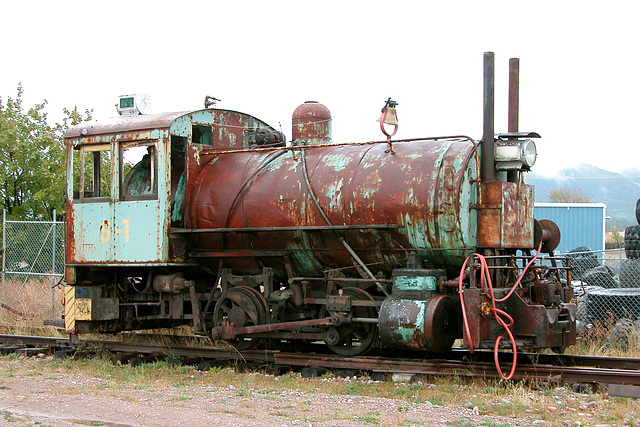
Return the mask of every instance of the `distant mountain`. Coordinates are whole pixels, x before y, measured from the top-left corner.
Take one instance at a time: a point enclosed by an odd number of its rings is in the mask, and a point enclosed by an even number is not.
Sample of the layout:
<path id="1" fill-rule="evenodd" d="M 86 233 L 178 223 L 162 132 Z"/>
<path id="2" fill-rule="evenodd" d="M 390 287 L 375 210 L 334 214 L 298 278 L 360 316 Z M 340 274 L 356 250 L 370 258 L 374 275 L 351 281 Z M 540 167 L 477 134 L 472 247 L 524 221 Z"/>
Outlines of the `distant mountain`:
<path id="1" fill-rule="evenodd" d="M 640 196 L 640 169 L 629 170 L 616 173 L 604 170 L 588 164 L 582 164 L 561 170 L 551 177 L 529 173 L 525 175 L 525 182 L 535 185 L 535 202 L 549 202 L 549 193 L 552 189 L 569 188 L 576 188 L 590 196 L 592 202 L 601 202 L 607 205 L 606 214 L 613 219 L 629 220 L 629 224 L 636 224 L 635 213 L 636 202 Z"/>

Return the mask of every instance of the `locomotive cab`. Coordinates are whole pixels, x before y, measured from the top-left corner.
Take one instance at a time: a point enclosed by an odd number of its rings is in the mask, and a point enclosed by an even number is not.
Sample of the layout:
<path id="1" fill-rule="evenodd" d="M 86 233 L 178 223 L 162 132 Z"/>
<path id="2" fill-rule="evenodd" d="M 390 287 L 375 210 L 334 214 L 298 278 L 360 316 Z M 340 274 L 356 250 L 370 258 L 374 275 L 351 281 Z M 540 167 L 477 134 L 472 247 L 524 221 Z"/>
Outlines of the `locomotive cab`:
<path id="1" fill-rule="evenodd" d="M 171 227 L 185 227 L 188 171 L 186 165 L 187 152 L 196 153 L 204 147 L 233 148 L 248 147 L 262 141 L 265 133 L 276 134 L 275 130 L 252 116 L 227 110 L 208 109 L 189 113 L 175 113 L 152 115 L 129 115 L 115 118 L 99 124 L 85 123 L 69 130 L 65 136 L 67 155 L 67 198 L 66 295 L 66 326 L 68 331 L 118 330 L 142 327 L 153 328 L 161 324 L 172 325 L 191 321 L 183 306 L 189 311 L 190 304 L 175 304 L 172 315 L 160 314 L 144 296 L 153 288 L 153 279 L 163 274 L 184 276 L 184 272 L 197 264 L 188 259 L 183 238 L 170 234 Z"/>

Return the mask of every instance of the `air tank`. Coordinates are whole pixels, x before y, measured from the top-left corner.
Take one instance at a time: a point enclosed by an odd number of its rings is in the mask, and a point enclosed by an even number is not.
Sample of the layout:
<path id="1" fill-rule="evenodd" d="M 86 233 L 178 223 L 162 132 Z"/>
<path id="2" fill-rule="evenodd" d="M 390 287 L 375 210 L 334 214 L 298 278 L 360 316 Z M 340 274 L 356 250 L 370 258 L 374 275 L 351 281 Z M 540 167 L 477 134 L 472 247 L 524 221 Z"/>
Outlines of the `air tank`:
<path id="1" fill-rule="evenodd" d="M 466 254 L 464 249 L 476 246 L 476 159 L 473 142 L 465 137 L 394 142 L 392 152 L 387 142 L 361 144 L 312 146 L 205 154 L 201 159 L 201 168 L 195 180 L 189 207 L 190 228 L 208 229 L 239 228 L 241 232 L 203 233 L 192 236 L 191 246 L 197 250 L 228 254 L 224 261 L 238 274 L 258 274 L 265 267 L 272 267 L 277 275 L 320 276 L 328 269 L 341 269 L 346 274 L 357 274 L 353 260 L 343 245 L 342 238 L 374 272 L 387 272 L 405 265 L 408 252 L 419 252 L 426 265 L 446 269 L 452 272 L 459 268 Z M 268 227 L 288 227 L 284 230 L 274 231 Z M 248 233 L 246 228 L 263 228 Z"/>

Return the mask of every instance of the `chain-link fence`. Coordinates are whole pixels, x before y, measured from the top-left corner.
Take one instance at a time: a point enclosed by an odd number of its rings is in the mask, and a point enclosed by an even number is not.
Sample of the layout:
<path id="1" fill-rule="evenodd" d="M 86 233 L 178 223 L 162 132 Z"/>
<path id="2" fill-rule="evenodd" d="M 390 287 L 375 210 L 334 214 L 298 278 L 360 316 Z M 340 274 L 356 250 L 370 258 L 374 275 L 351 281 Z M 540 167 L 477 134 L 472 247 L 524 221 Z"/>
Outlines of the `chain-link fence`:
<path id="1" fill-rule="evenodd" d="M 627 257 L 624 249 L 601 251 L 591 251 L 585 247 L 579 247 L 567 254 L 573 267 L 572 277 L 575 297 L 578 305 L 577 317 L 579 330 L 596 326 L 600 326 L 608 328 L 629 327 L 640 329 L 640 259 Z M 633 326 L 637 321 L 637 327 Z"/>
<path id="2" fill-rule="evenodd" d="M 2 231 L 2 268 L 0 320 L 5 323 L 35 326 L 41 326 L 43 319 L 60 318 L 62 310 L 62 291 L 57 285 L 63 276 L 64 268 L 64 253 L 65 223 L 56 221 L 54 211 L 52 221 L 6 221 L 6 214 L 3 210 Z"/>

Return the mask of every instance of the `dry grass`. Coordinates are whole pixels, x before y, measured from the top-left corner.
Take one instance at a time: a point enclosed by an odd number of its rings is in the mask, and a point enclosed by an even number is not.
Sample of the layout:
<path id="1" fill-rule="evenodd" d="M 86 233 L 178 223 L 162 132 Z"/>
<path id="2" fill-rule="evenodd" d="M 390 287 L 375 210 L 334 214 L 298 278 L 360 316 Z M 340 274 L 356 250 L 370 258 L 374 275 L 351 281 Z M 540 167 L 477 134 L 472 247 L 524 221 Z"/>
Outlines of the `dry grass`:
<path id="1" fill-rule="evenodd" d="M 617 323 L 611 319 L 604 323 L 596 323 L 580 336 L 577 345 L 567 349 L 568 353 L 579 355 L 640 358 L 640 331 L 631 325 L 627 325 L 623 324 L 624 321 Z"/>
<path id="2" fill-rule="evenodd" d="M 265 399 L 273 398 L 283 403 L 300 404 L 308 396 L 323 394 L 337 396 L 361 396 L 385 398 L 403 402 L 399 408 L 409 408 L 414 404 L 430 404 L 442 406 L 463 405 L 484 414 L 512 417 L 516 420 L 528 420 L 523 425 L 529 425 L 534 420 L 546 421 L 550 425 L 569 425 L 581 419 L 584 425 L 622 425 L 625 419 L 631 419 L 631 426 L 640 412 L 640 403 L 630 399 L 608 398 L 606 394 L 581 394 L 572 392 L 569 388 L 547 385 L 495 381 L 478 379 L 468 380 L 456 377 L 424 378 L 416 383 L 373 382 L 367 375 L 356 378 L 337 378 L 331 373 L 319 378 L 304 379 L 297 373 L 291 372 L 277 377 L 258 371 L 240 374 L 234 367 L 215 367 L 205 373 L 188 366 L 174 366 L 167 361 L 159 361 L 134 367 L 127 365 L 113 365 L 107 357 L 84 360 L 59 360 L 51 358 L 40 360 L 5 356 L 0 358 L 0 376 L 21 376 L 30 375 L 55 376 L 61 372 L 99 379 L 101 389 L 112 390 L 115 395 L 121 395 L 121 390 L 132 389 L 155 391 L 168 390 L 182 390 L 177 399 L 188 401 L 191 395 L 204 386 L 209 393 L 218 390 L 232 390 L 238 398 Z M 59 392 L 72 394 L 88 393 L 82 386 Z M 373 412 L 370 420 L 361 420 L 369 424 L 376 424 Z M 96 384 L 94 380 L 86 384 Z"/>
<path id="3" fill-rule="evenodd" d="M 0 324 L 6 327 L 21 329 L 32 329 L 43 328 L 45 319 L 60 319 L 63 311 L 62 299 L 63 291 L 59 287 L 51 288 L 52 282 L 50 278 L 44 276 L 40 278 L 30 278 L 26 281 L 21 278 L 5 279 L 3 292 L 2 305 L 0 309 Z"/>

